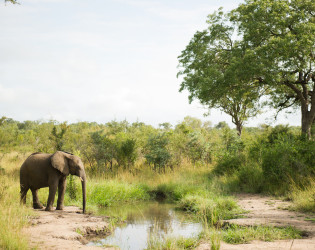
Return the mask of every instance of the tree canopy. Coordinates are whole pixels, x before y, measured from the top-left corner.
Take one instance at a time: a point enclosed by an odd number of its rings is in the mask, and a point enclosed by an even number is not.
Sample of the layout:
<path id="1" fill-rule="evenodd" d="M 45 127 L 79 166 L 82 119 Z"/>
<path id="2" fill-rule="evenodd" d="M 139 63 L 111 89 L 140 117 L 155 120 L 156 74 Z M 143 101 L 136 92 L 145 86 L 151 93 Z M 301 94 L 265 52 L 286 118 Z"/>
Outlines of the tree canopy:
<path id="1" fill-rule="evenodd" d="M 314 85 L 315 81 L 314 68 L 315 22 L 315 2 L 310 0 L 246 0 L 244 4 L 228 13 L 224 14 L 220 8 L 218 13 L 210 14 L 208 20 L 209 28 L 201 32 L 197 31 L 193 38 L 179 57 L 180 68 L 179 75 L 184 76 L 181 85 L 180 91 L 187 89 L 190 93 L 189 100 L 199 99 L 201 103 L 206 105 L 210 108 L 219 108 L 232 116 L 233 122 L 237 125 L 237 119 L 244 121 L 257 113 L 259 100 L 262 95 L 270 97 L 270 105 L 280 111 L 289 107 L 301 108 L 302 121 L 301 128 L 303 133 L 311 137 L 311 126 L 315 118 L 315 102 Z"/>
<path id="2" fill-rule="evenodd" d="M 232 116 L 232 121 L 236 126 L 239 136 L 241 133 L 243 124 L 248 118 L 256 115 L 258 111 L 260 97 L 263 89 L 257 85 L 255 81 L 248 80 L 244 81 L 244 78 L 237 67 L 242 66 L 239 62 L 243 59 L 245 52 L 245 47 L 243 43 L 233 38 L 235 35 L 236 27 L 228 23 L 228 18 L 221 10 L 209 16 L 207 22 L 209 26 L 205 31 L 197 31 L 193 38 L 179 57 L 179 64 L 181 68 L 177 76 L 184 76 L 181 86 L 180 91 L 187 89 L 190 93 L 189 98 L 190 102 L 194 99 L 198 99 L 201 103 L 210 108 L 217 108 Z"/>

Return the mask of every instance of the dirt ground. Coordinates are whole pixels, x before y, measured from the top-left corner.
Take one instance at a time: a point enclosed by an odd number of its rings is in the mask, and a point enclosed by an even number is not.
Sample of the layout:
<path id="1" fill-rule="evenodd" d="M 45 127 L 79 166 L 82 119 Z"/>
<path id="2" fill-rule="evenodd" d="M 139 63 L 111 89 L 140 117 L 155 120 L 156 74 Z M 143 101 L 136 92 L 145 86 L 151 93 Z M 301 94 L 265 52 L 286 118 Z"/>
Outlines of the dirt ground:
<path id="1" fill-rule="evenodd" d="M 286 209 L 290 206 L 290 202 L 285 202 L 280 200 L 276 200 L 269 197 L 249 194 L 243 194 L 236 197 L 240 206 L 249 212 L 244 218 L 229 220 L 227 222 L 242 225 L 263 225 L 286 226 L 292 226 L 302 231 L 306 231 L 307 237 L 302 239 L 286 240 L 282 240 L 271 242 L 254 241 L 248 244 L 242 244 L 234 245 L 221 242 L 221 250 L 234 250 L 243 249 L 241 250 L 253 249 L 290 250 L 288 249 L 297 250 L 315 250 L 315 223 L 311 221 L 306 221 L 307 215 L 302 213 L 289 211 Z M 204 250 L 211 249 L 209 244 L 205 243 L 199 246 L 197 250 Z"/>
<path id="2" fill-rule="evenodd" d="M 83 214 L 77 207 L 70 206 L 61 211 L 47 212 L 43 210 L 38 210 L 38 217 L 32 219 L 31 226 L 25 229 L 25 233 L 28 234 L 31 240 L 31 246 L 40 249 L 102 249 L 99 247 L 86 246 L 87 240 L 84 235 L 88 235 L 89 237 L 108 233 L 108 224 L 103 217 Z M 307 232 L 307 237 L 302 239 L 288 240 L 283 240 L 271 242 L 254 241 L 248 244 L 231 245 L 222 242 L 220 249 L 225 250 L 240 249 L 244 250 L 249 249 L 276 249 L 315 250 L 315 222 L 305 220 L 307 215 L 286 210 L 290 203 L 279 200 L 275 200 L 268 197 L 246 194 L 237 196 L 238 202 L 242 208 L 249 211 L 245 218 L 230 220 L 227 222 L 243 225 L 265 225 L 286 226 L 291 225 L 303 231 Z M 201 250 L 211 249 L 209 243 L 203 243 L 196 249 Z M 115 249 L 113 248 L 102 248 L 105 249 Z"/>
<path id="3" fill-rule="evenodd" d="M 102 249 L 99 247 L 93 247 L 84 245 L 87 241 L 86 237 L 91 237 L 99 235 L 104 235 L 108 234 L 108 223 L 104 217 L 95 216 L 84 214 L 77 207 L 69 206 L 62 211 L 56 210 L 49 212 L 43 210 L 45 209 L 37 210 L 38 217 L 32 219 L 30 227 L 24 229 L 24 233 L 28 235 L 31 240 L 31 246 L 40 249 Z M 115 249 L 113 248 L 102 248 L 105 249 Z"/>

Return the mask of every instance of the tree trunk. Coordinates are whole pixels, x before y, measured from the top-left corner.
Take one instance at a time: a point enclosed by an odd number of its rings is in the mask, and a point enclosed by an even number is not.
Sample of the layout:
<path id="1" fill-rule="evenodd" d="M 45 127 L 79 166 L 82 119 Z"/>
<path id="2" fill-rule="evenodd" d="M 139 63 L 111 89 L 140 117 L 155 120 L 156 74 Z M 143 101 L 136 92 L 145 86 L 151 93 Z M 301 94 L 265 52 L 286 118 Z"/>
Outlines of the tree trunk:
<path id="1" fill-rule="evenodd" d="M 237 123 L 236 126 L 238 136 L 241 136 L 242 132 L 242 124 L 241 123 Z"/>
<path id="2" fill-rule="evenodd" d="M 310 111 L 306 110 L 308 109 L 301 109 L 302 124 L 301 128 L 302 134 L 302 136 L 304 136 L 309 139 L 311 139 L 311 131 L 312 125 L 314 121 L 314 115 L 312 116 Z"/>

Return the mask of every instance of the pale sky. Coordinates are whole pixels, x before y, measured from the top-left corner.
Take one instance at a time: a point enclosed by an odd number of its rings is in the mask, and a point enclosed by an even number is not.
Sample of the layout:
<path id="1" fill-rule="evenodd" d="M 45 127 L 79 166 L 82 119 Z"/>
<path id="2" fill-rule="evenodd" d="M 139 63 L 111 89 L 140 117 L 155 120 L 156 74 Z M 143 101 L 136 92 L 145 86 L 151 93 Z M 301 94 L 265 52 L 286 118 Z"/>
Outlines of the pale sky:
<path id="1" fill-rule="evenodd" d="M 208 120 L 215 124 L 223 120 L 234 127 L 229 116 L 213 109 L 207 117 L 202 116 L 208 111 L 196 101 L 189 105 L 187 92 L 179 93 L 180 79 L 176 78 L 178 62 L 177 58 L 193 36 L 196 31 L 206 28 L 206 16 L 222 6 L 226 12 L 238 6 L 241 0 L 171 0 L 29 0 L 19 0 L 20 5 L 4 4 L 4 0 L 0 0 L 0 116 L 6 116 L 20 121 L 29 120 L 53 120 L 70 122 L 85 121 L 103 123 L 113 120 L 121 121 L 125 119 L 130 122 L 140 121 L 156 126 L 160 123 L 167 122 L 175 124 L 183 120 L 188 115 L 204 120 Z M 277 123 L 300 125 L 300 112 L 287 117 L 280 115 Z M 272 121 L 270 114 L 250 119 L 246 125 L 253 126 Z"/>

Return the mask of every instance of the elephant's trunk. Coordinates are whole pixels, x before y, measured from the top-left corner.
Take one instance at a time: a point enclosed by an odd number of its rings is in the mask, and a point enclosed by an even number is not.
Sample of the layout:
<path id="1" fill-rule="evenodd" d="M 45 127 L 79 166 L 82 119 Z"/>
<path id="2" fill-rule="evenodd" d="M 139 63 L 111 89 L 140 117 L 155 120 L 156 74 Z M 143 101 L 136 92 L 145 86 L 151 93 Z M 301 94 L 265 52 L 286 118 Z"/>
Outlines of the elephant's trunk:
<path id="1" fill-rule="evenodd" d="M 81 180 L 82 180 L 82 189 L 83 205 L 83 213 L 85 213 L 86 209 L 86 178 L 85 173 L 84 175 Z"/>

